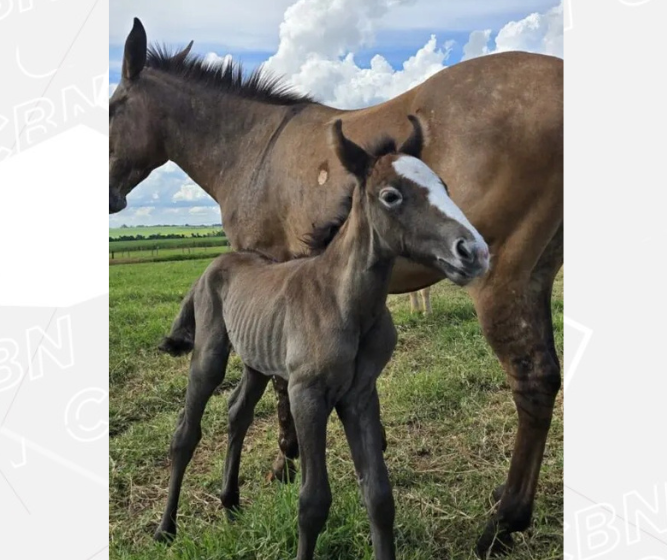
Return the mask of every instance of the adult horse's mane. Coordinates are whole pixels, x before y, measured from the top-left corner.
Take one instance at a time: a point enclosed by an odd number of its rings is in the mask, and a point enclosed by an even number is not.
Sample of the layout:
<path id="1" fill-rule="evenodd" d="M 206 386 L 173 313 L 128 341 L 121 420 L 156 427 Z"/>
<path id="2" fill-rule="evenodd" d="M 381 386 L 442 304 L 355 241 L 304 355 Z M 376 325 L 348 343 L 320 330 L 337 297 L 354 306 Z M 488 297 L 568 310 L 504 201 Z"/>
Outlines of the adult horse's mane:
<path id="1" fill-rule="evenodd" d="M 244 72 L 242 65 L 232 60 L 226 60 L 221 63 L 207 61 L 203 56 L 191 53 L 184 57 L 176 56 L 177 51 L 173 51 L 164 45 L 152 45 L 147 52 L 146 67 L 181 77 L 189 81 L 199 83 L 211 89 L 236 95 L 240 97 L 278 105 L 292 105 L 304 103 L 314 103 L 313 97 L 298 93 L 280 77 L 273 75 L 261 66 L 251 72 Z"/>

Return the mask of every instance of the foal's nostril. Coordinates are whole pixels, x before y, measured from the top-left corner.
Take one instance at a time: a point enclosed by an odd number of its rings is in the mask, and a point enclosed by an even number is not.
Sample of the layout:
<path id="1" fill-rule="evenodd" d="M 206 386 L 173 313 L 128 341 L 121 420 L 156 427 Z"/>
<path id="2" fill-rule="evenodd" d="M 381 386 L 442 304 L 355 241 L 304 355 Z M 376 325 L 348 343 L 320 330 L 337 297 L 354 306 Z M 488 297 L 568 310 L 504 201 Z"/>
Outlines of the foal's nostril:
<path id="1" fill-rule="evenodd" d="M 468 246 L 466 240 L 461 238 L 455 244 L 455 250 L 458 257 L 464 262 L 469 263 L 473 262 L 475 257 L 473 253 Z"/>

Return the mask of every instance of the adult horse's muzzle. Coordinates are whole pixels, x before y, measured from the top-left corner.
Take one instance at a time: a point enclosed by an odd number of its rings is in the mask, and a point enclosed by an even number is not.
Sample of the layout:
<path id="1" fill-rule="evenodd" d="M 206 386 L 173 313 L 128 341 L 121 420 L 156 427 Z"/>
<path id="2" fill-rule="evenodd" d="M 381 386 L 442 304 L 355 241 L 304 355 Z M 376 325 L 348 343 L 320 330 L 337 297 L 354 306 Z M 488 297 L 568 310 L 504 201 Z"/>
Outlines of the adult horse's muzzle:
<path id="1" fill-rule="evenodd" d="M 126 196 L 111 187 L 109 189 L 109 214 L 113 214 L 119 212 L 124 209 L 127 205 L 127 201 Z"/>
<path id="2" fill-rule="evenodd" d="M 435 267 L 440 270 L 452 281 L 460 286 L 465 286 L 474 279 L 485 274 L 489 269 L 490 259 L 488 246 L 482 239 L 472 239 L 458 238 L 454 242 L 449 250 L 440 254 L 435 254 Z"/>

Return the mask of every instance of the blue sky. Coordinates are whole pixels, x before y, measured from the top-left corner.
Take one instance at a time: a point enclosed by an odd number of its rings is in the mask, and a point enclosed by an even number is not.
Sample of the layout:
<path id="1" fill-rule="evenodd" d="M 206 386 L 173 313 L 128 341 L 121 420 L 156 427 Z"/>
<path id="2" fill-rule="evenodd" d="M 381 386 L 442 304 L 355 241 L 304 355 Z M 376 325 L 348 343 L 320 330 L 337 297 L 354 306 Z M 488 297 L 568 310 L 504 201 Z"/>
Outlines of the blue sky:
<path id="1" fill-rule="evenodd" d="M 183 46 L 191 39 L 195 41 L 193 51 L 203 54 L 231 55 L 250 69 L 276 55 L 270 63 L 273 70 L 285 75 L 295 86 L 313 93 L 321 100 L 340 107 L 357 107 L 378 102 L 402 92 L 441 68 L 460 62 L 467 44 L 470 57 L 500 50 L 529 50 L 562 56 L 562 13 L 554 13 L 559 0 L 452 0 L 343 0 L 342 5 L 348 4 L 348 11 L 336 11 L 328 0 L 250 0 L 240 3 L 199 0 L 197 12 L 192 10 L 193 3 L 168 0 L 158 3 L 147 0 L 118 0 L 110 5 L 110 30 L 109 63 L 110 91 L 119 81 L 124 39 L 136 14 L 142 19 L 151 41 Z M 218 205 L 174 165 L 170 163 L 156 171 L 130 194 L 127 209 L 109 218 L 110 226 L 166 224 L 208 224 L 220 221 Z M 383 75 L 385 87 L 375 91 L 371 82 L 352 91 L 337 77 L 342 55 L 353 52 L 355 71 L 369 68 L 373 57 L 380 55 L 393 70 Z M 301 57 L 316 54 L 332 81 L 329 85 L 316 82 L 303 70 Z M 489 41 L 472 41 L 471 32 L 489 31 Z M 410 71 L 403 71 L 404 62 L 416 55 Z M 428 44 L 433 34 L 436 42 Z"/>

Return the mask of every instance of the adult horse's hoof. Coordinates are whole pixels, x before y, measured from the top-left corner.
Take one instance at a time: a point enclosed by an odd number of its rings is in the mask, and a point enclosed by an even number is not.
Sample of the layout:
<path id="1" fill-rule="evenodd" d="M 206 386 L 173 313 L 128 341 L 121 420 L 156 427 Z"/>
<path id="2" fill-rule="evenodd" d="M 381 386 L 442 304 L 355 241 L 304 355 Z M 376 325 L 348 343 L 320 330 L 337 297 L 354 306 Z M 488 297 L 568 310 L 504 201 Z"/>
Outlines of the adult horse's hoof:
<path id="1" fill-rule="evenodd" d="M 497 504 L 501 499 L 505 489 L 505 484 L 501 484 L 493 490 L 492 494 L 492 498 L 493 502 L 492 505 Z"/>
<path id="2" fill-rule="evenodd" d="M 494 521 L 490 521 L 487 525 L 483 533 L 477 542 L 476 548 L 476 552 L 479 558 L 484 559 L 496 556 L 506 555 L 511 552 L 514 545 L 514 541 L 510 532 L 506 530 L 500 529 Z"/>
<path id="3" fill-rule="evenodd" d="M 284 483 L 293 483 L 296 477 L 296 465 L 292 459 L 288 459 L 281 455 L 282 456 L 277 457 L 273 464 L 272 469 L 266 479 L 270 481 L 276 481 Z"/>
<path id="4" fill-rule="evenodd" d="M 163 529 L 162 527 L 159 527 L 154 534 L 154 541 L 157 542 L 167 544 L 171 544 L 175 538 L 176 534 L 176 527 Z"/>

